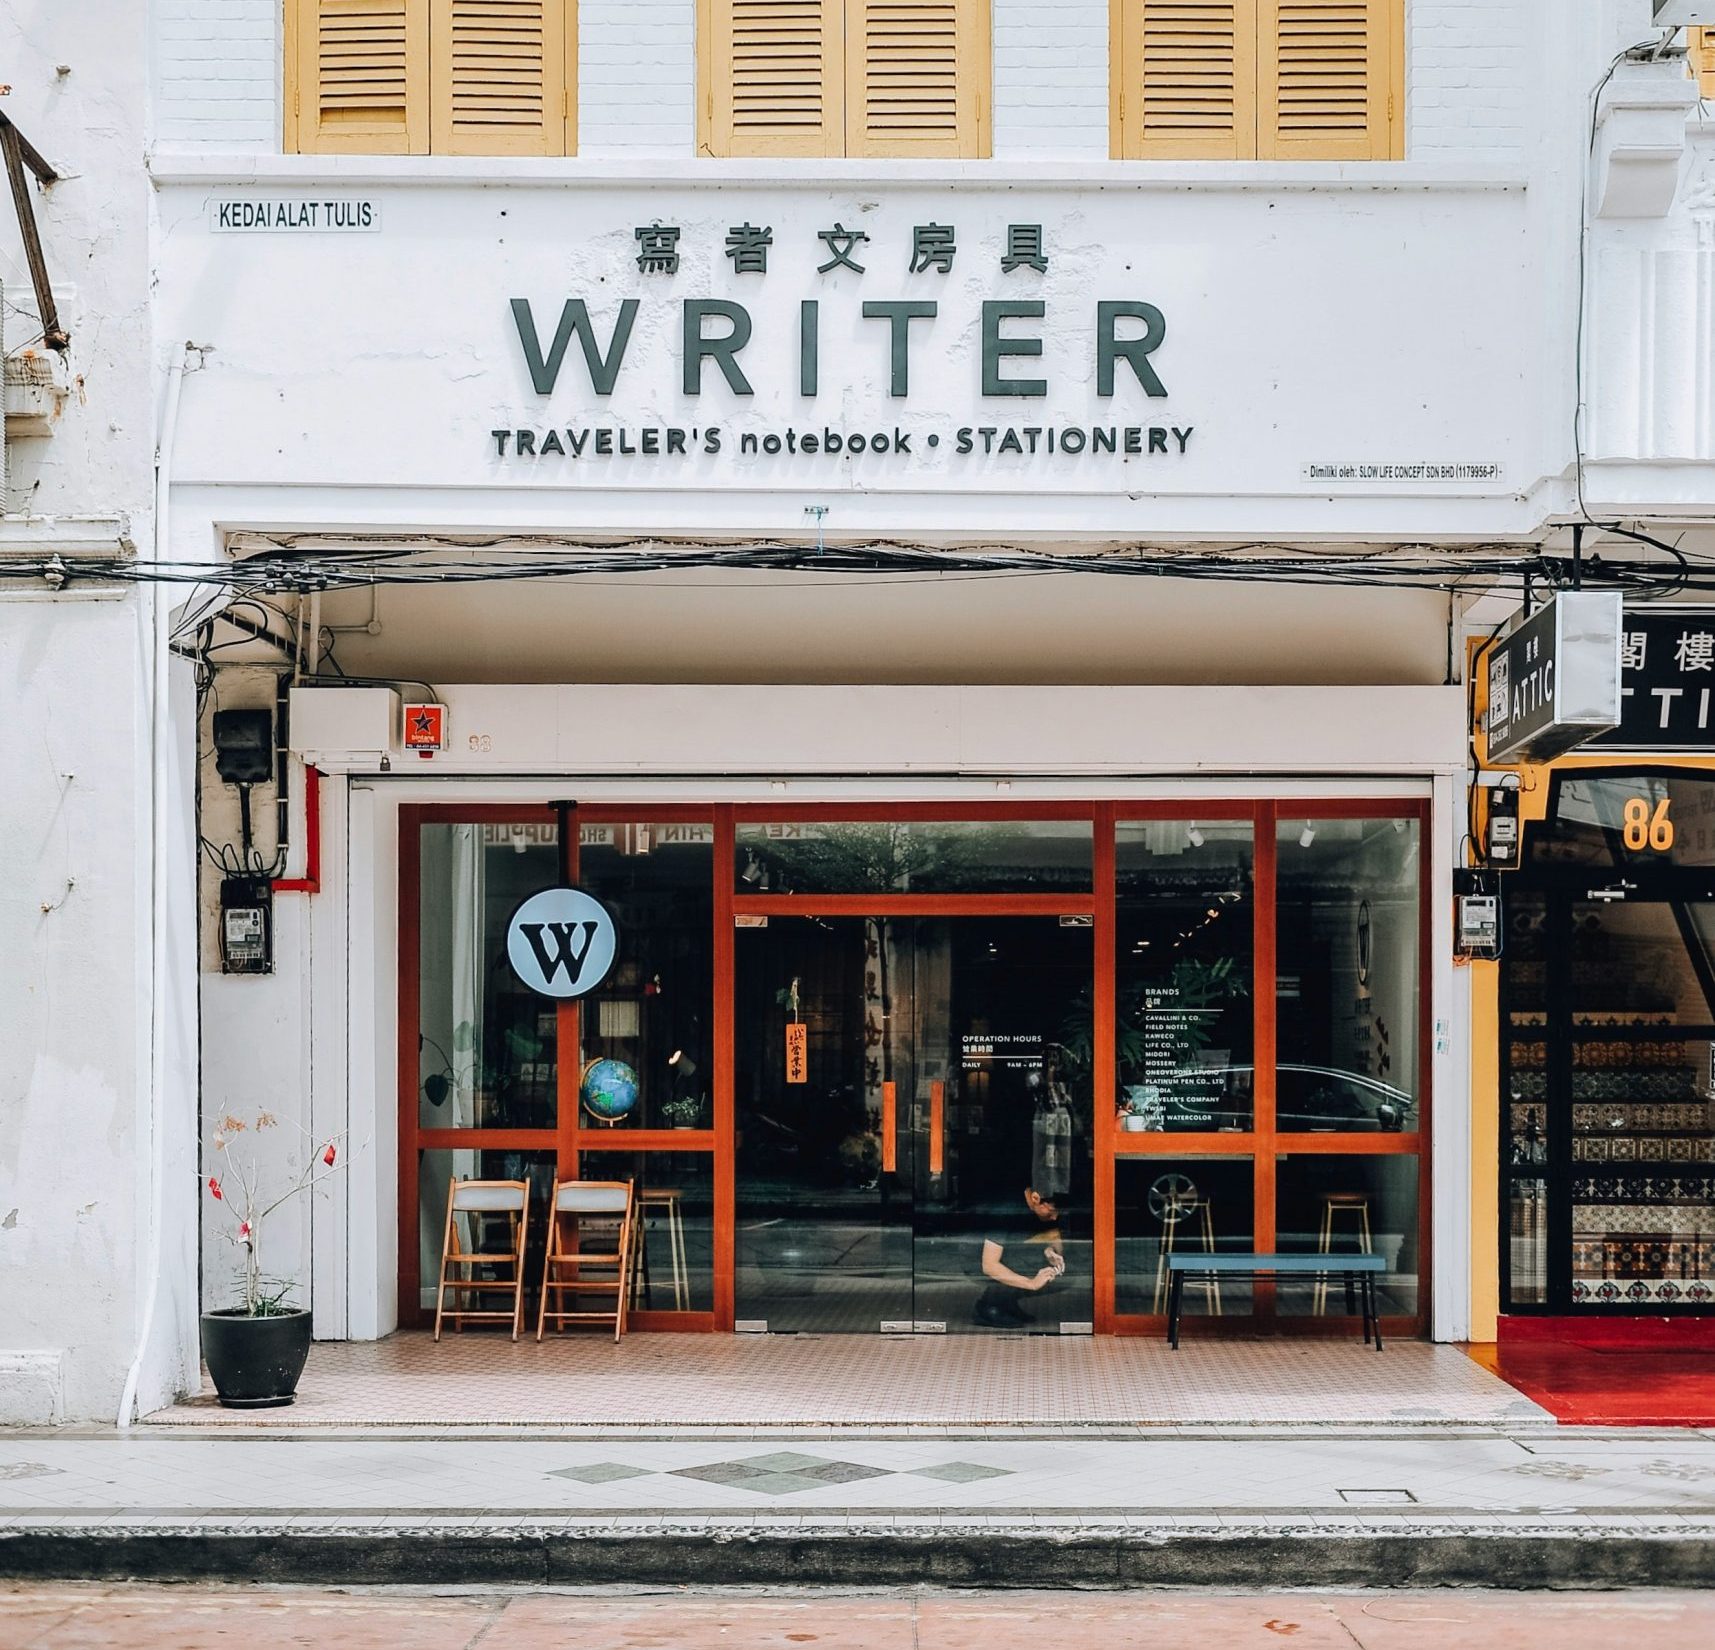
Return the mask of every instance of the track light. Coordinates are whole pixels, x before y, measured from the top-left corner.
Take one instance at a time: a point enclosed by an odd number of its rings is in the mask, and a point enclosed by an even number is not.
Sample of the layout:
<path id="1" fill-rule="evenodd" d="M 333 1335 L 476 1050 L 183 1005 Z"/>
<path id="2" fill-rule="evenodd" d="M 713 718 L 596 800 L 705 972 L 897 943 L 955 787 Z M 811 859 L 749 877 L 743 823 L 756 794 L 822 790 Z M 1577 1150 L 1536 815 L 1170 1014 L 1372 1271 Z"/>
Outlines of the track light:
<path id="1" fill-rule="evenodd" d="M 755 885 L 762 879 L 762 869 L 754 853 L 747 852 L 746 863 L 740 874 L 743 881 L 748 884 Z"/>
<path id="2" fill-rule="evenodd" d="M 1187 834 L 1190 845 L 1194 848 L 1201 848 L 1204 844 L 1205 838 L 1198 825 L 1194 822 L 1189 826 Z"/>
<path id="3" fill-rule="evenodd" d="M 1311 847 L 1316 837 L 1315 827 L 1310 823 L 1306 821 L 1298 839 L 1298 843 L 1301 848 L 1307 849 Z"/>

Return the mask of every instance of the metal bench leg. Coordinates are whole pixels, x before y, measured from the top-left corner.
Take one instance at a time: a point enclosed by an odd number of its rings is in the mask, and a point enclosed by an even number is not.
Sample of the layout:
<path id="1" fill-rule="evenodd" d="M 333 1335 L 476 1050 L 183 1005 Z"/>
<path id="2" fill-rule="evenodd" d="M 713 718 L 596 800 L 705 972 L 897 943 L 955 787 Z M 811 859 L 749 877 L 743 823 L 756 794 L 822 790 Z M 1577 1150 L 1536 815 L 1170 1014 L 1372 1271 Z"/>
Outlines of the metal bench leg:
<path id="1" fill-rule="evenodd" d="M 1366 1274 L 1366 1282 L 1368 1290 L 1370 1313 L 1374 1336 L 1374 1346 L 1378 1353 L 1382 1350 L 1382 1339 L 1380 1327 L 1379 1304 L 1374 1273 Z"/>
<path id="2" fill-rule="evenodd" d="M 1168 1287 L 1169 1339 L 1171 1348 L 1176 1351 L 1179 1346 L 1180 1316 L 1182 1307 L 1184 1273 L 1174 1270 L 1169 1276 Z"/>
<path id="3" fill-rule="evenodd" d="M 1348 1272 L 1344 1275 L 1345 1295 L 1345 1308 L 1347 1316 L 1356 1315 L 1358 1311 L 1358 1280 L 1355 1274 Z M 1326 1278 L 1324 1274 L 1323 1283 L 1324 1295 L 1326 1290 Z"/>

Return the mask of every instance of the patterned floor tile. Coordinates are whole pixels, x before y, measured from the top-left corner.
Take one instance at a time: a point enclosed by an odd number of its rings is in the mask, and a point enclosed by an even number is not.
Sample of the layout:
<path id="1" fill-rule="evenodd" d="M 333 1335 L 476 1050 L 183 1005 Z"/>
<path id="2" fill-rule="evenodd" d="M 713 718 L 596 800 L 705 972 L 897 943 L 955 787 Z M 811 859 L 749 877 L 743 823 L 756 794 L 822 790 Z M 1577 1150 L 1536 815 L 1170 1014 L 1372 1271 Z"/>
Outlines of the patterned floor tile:
<path id="1" fill-rule="evenodd" d="M 1011 1469 L 961 1462 L 951 1462 L 946 1464 L 910 1470 L 912 1475 L 930 1478 L 952 1483 L 969 1483 L 996 1477 L 1012 1476 Z"/>
<path id="2" fill-rule="evenodd" d="M 550 1470 L 547 1475 L 569 1479 L 588 1484 L 599 1484 L 649 1475 L 649 1469 L 637 1468 L 618 1463 L 604 1463 Z"/>

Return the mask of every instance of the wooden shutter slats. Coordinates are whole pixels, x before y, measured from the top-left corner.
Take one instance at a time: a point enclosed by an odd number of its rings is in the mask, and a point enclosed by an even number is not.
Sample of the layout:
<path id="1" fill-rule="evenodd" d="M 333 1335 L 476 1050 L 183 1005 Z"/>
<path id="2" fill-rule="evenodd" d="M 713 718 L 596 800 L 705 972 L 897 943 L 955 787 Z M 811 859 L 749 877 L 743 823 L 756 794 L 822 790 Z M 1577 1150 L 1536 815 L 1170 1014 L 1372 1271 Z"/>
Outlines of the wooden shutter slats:
<path id="1" fill-rule="evenodd" d="M 576 11 L 572 0 L 431 0 L 432 111 L 435 148 L 448 153 L 511 155 L 558 155 L 572 152 L 568 107 Z"/>
<path id="2" fill-rule="evenodd" d="M 572 112 L 576 0 L 287 0 L 288 43 L 294 79 L 287 117 L 288 146 L 307 151 L 368 153 L 563 154 L 574 152 Z"/>
<path id="3" fill-rule="evenodd" d="M 981 154 L 979 81 L 987 73 L 987 0 L 847 0 L 847 153 L 881 156 L 953 156 Z"/>
<path id="4" fill-rule="evenodd" d="M 1395 0 L 1265 0 L 1259 44 L 1258 152 L 1263 158 L 1378 159 L 1393 153 L 1391 70 Z"/>
<path id="5" fill-rule="evenodd" d="M 707 105 L 704 145 L 721 154 L 818 156 L 838 153 L 839 83 L 843 72 L 840 0 L 710 0 L 702 45 Z"/>
<path id="6" fill-rule="evenodd" d="M 1399 153 L 1399 97 L 1402 0 L 1117 0 L 1119 26 L 1113 53 L 1114 147 L 1118 156 L 1172 159 L 1386 159 Z"/>
<path id="7" fill-rule="evenodd" d="M 1115 58 L 1118 93 L 1124 109 L 1122 152 L 1142 159 L 1244 158 L 1255 151 L 1244 117 L 1254 100 L 1255 0 L 1131 0 L 1124 13 Z"/>
<path id="8" fill-rule="evenodd" d="M 286 119 L 288 147 L 312 153 L 421 153 L 427 151 L 427 0 L 294 0 L 288 15 L 288 59 L 292 79 Z"/>

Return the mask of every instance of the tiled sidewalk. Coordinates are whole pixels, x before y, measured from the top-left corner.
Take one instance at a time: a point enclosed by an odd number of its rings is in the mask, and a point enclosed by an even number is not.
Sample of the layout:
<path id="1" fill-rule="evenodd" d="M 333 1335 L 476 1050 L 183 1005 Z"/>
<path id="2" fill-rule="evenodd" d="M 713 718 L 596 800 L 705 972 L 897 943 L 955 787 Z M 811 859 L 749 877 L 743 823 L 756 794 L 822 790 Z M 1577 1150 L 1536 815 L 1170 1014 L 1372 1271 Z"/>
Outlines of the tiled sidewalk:
<path id="1" fill-rule="evenodd" d="M 1198 1584 L 1351 1585 L 1406 1578 L 1449 1584 L 1504 1584 L 1517 1573 L 1562 1585 L 1706 1585 L 1715 1572 L 1715 1432 L 1426 1428 L 1250 1430 L 1241 1434 L 1078 1429 L 1058 1435 L 946 1427 L 933 1435 L 877 1436 L 864 1429 L 687 1429 L 676 1437 L 513 1429 L 470 1435 L 439 1429 L 345 1435 L 168 1428 L 130 1435 L 0 1434 L 0 1576 L 548 1584 L 603 1582 L 897 1584 L 1020 1576 L 1051 1586 Z"/>
<path id="2" fill-rule="evenodd" d="M 315 1346 L 293 1407 L 239 1413 L 219 1408 L 211 1394 L 150 1416 L 151 1424 L 264 1428 L 483 1424 L 576 1427 L 819 1425 L 895 1426 L 1004 1425 L 1061 1429 L 1069 1426 L 1424 1425 L 1551 1426 L 1553 1417 L 1455 1348 L 1401 1340 L 1378 1353 L 1354 1341 L 1189 1341 L 1175 1353 L 1156 1340 L 1035 1337 L 720 1336 L 632 1335 L 619 1345 L 588 1334 L 539 1343 L 473 1332 L 435 1342 L 425 1334 L 400 1334 L 372 1343 L 325 1343 Z"/>
<path id="3" fill-rule="evenodd" d="M 1715 1433 L 1684 1430 L 1505 1434 L 1438 1430 L 1140 1437 L 1136 1435 L 869 1437 L 856 1433 L 577 1439 L 549 1435 L 241 1436 L 179 1432 L 130 1437 L 0 1434 L 0 1521 L 50 1517 L 120 1519 L 231 1515 L 387 1520 L 419 1517 L 821 1514 L 943 1517 L 1295 1517 L 1343 1524 L 1422 1517 L 1715 1520 Z"/>

